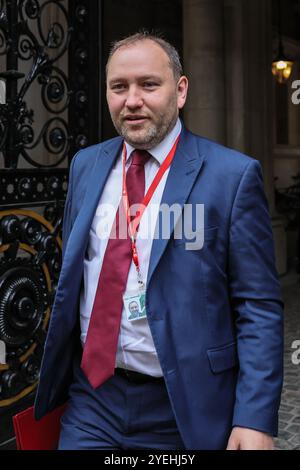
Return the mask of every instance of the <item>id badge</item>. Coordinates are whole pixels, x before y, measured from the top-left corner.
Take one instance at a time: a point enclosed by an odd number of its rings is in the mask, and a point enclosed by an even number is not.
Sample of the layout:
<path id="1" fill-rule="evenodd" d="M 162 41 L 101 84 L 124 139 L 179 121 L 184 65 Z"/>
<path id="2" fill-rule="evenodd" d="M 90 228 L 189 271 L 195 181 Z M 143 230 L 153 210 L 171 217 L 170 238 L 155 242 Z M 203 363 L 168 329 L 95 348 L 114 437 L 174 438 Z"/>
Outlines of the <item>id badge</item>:
<path id="1" fill-rule="evenodd" d="M 146 294 L 145 290 L 138 289 L 140 290 L 125 293 L 123 296 L 123 300 L 124 306 L 126 313 L 127 319 L 129 322 L 136 321 L 147 318 L 146 311 L 145 300 Z"/>

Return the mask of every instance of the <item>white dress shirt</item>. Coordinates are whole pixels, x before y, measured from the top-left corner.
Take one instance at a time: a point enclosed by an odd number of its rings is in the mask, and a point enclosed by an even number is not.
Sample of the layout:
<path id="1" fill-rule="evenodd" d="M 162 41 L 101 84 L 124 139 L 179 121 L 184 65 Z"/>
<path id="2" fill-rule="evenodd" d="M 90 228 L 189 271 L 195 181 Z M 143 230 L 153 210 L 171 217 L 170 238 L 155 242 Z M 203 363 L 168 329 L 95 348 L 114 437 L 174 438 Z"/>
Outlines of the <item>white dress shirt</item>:
<path id="1" fill-rule="evenodd" d="M 100 272 L 112 225 L 120 202 L 122 189 L 122 155 L 120 154 L 113 169 L 108 178 L 101 196 L 90 230 L 89 241 L 84 260 L 84 281 L 80 297 L 80 309 L 81 341 L 83 346 L 86 338 Z M 159 376 L 163 375 L 158 359 L 148 322 L 146 318 L 131 322 L 127 320 L 125 309 L 123 307 L 116 360 L 116 367 L 121 367 L 154 376 Z M 136 242 L 141 274 L 145 285 L 147 279 L 151 250 L 159 207 L 169 171 L 167 170 L 156 189 L 149 204 L 144 213 L 139 226 Z M 147 191 L 164 160 L 170 151 L 182 128 L 179 118 L 174 127 L 161 143 L 149 151 L 152 156 L 145 165 L 145 193 Z M 138 289 L 136 268 L 132 261 L 127 280 L 126 291 L 133 291 Z M 126 172 L 131 162 L 131 153 L 135 149 L 125 142 L 127 151 Z"/>

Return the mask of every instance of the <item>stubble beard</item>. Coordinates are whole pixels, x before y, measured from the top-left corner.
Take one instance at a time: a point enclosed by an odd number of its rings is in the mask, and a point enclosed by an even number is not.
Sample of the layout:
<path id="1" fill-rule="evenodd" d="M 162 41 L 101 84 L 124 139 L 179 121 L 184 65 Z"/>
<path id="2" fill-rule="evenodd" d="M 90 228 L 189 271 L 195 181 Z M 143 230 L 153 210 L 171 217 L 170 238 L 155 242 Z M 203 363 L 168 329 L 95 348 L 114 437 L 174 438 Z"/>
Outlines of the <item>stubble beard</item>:
<path id="1" fill-rule="evenodd" d="M 153 148 L 160 143 L 173 128 L 177 120 L 177 113 L 175 112 L 170 115 L 166 115 L 164 114 L 160 115 L 158 122 L 150 125 L 147 129 L 139 131 L 131 131 L 130 128 L 119 119 L 113 121 L 115 127 L 117 131 L 125 140 L 128 144 L 135 148 L 143 150 L 148 150 Z"/>

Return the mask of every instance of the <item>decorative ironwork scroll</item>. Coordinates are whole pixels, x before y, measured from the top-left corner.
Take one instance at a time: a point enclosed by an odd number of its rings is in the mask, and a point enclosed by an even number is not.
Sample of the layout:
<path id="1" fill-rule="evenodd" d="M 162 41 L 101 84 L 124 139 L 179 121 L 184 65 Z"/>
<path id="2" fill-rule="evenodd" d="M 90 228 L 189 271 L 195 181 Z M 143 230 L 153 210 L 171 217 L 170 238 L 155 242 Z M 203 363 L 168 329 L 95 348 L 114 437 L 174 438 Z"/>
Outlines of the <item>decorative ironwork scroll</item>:
<path id="1" fill-rule="evenodd" d="M 0 174 L 0 339 L 2 350 L 0 365 L 0 411 L 18 402 L 32 392 L 37 384 L 44 342 L 57 282 L 61 266 L 61 234 L 64 203 L 66 195 L 71 136 L 68 118 L 69 107 L 72 93 L 67 75 L 59 66 L 59 59 L 67 55 L 71 34 L 66 0 L 0 0 L 0 54 L 6 56 L 6 70 L 0 72 L 0 77 L 6 84 L 5 100 L 0 105 L 0 157 L 3 168 Z M 41 110 L 43 118 L 37 133 L 36 117 Z M 40 207 L 39 213 L 28 209 Z M 33 99 L 32 87 L 36 92 Z M 3 358 L 3 344 L 6 350 Z"/>
<path id="2" fill-rule="evenodd" d="M 47 206 L 44 210 L 46 218 L 30 211 L 20 210 L 0 212 L 0 234 L 1 240 L 0 255 L 0 339 L 6 348 L 5 363 L 0 364 L 0 407 L 8 406 L 25 396 L 35 388 L 38 379 L 44 341 L 54 294 L 61 266 L 61 243 L 60 232 L 62 211 Z M 52 219 L 52 224 L 45 218 Z"/>
<path id="3" fill-rule="evenodd" d="M 68 48 L 70 40 L 71 29 L 68 23 L 68 16 L 62 0 L 48 0 L 43 3 L 36 0 L 2 0 L 2 8 L 5 3 L 7 7 L 0 12 L 0 52 L 7 54 L 7 71 L 0 73 L 0 78 L 6 81 L 6 102 L 0 106 L 0 151 L 4 155 L 5 168 L 17 168 L 20 155 L 33 167 L 57 167 L 67 156 L 71 138 L 68 125 L 62 115 L 68 107 L 71 93 L 67 77 L 60 68 L 54 65 L 64 55 Z M 45 122 L 37 136 L 33 125 L 34 111 L 28 107 L 25 98 L 27 93 L 36 81 L 40 85 L 42 102 L 51 117 Z M 41 145 L 45 147 L 54 161 L 48 165 L 35 160 L 31 156 L 31 151 Z M 64 21 L 60 23 L 52 21 L 46 31 L 44 24 L 49 23 L 47 13 L 55 5 Z M 18 67 L 19 61 L 29 61 L 31 65 L 28 74 L 20 73 Z M 22 85 L 18 86 L 20 79 L 24 79 Z M 32 31 L 36 28 L 36 34 Z"/>
<path id="4" fill-rule="evenodd" d="M 0 0 L 0 64 L 6 62 L 6 67 L 0 70 L 0 80 L 5 82 L 5 97 L 0 96 L 0 366 L 0 417 L 2 423 L 11 423 L 11 415 L 21 410 L 25 403 L 31 403 L 37 383 L 45 338 L 61 265 L 61 235 L 64 204 L 68 183 L 68 165 L 77 151 L 100 140 L 100 71 L 101 58 L 99 49 L 101 1 L 93 2 L 86 0 Z M 0 443 L 13 435 L 13 431 L 10 424 L 0 428 Z"/>

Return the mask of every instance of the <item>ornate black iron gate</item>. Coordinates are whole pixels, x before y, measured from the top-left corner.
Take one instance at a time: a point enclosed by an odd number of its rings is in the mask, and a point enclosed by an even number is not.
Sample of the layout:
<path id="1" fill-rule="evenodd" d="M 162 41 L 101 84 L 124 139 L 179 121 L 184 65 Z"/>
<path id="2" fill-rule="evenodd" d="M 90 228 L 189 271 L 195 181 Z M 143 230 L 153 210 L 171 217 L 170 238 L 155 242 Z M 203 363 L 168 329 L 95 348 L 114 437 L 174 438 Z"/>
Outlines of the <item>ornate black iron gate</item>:
<path id="1" fill-rule="evenodd" d="M 0 346 L 0 443 L 12 435 L 10 416 L 32 401 L 38 378 L 45 336 L 61 264 L 61 234 L 64 202 L 67 190 L 68 166 L 73 155 L 78 149 L 99 141 L 100 90 L 99 83 L 100 68 L 99 33 L 101 1 L 90 2 L 86 0 L 0 0 Z"/>

